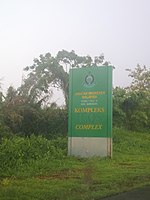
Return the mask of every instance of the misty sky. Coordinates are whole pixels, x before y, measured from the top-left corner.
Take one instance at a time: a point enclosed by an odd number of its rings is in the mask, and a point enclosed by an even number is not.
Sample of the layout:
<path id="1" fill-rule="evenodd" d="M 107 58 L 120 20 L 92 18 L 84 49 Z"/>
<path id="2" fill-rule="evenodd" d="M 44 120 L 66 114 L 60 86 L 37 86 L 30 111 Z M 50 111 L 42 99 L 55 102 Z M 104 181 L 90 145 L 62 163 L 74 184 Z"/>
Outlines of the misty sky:
<path id="1" fill-rule="evenodd" d="M 114 71 L 114 78 L 113 82 L 114 86 L 125 86 L 129 84 L 129 80 L 127 76 L 126 68 L 130 68 L 134 69 L 138 63 L 150 67 L 150 0 L 0 0 L 0 78 L 3 78 L 1 82 L 3 83 L 2 87 L 6 88 L 11 84 L 16 87 L 20 85 L 24 67 L 29 66 L 33 64 L 33 59 L 40 55 L 49 52 L 54 56 L 60 50 L 64 49 L 68 51 L 74 50 L 79 55 L 87 55 L 96 56 L 102 53 L 104 53 L 106 60 L 111 62 L 116 68 Z"/>

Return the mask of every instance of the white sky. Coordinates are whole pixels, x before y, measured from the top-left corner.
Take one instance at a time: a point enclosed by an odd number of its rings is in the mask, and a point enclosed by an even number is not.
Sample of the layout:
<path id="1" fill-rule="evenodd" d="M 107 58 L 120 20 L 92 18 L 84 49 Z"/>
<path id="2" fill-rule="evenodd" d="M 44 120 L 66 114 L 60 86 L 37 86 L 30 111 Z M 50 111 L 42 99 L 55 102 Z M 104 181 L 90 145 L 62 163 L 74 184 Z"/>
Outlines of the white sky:
<path id="1" fill-rule="evenodd" d="M 10 84 L 17 87 L 21 84 L 21 80 L 24 67 L 29 66 L 33 64 L 33 59 L 39 57 L 39 55 L 49 52 L 54 55 L 60 50 L 64 49 L 69 51 L 74 50 L 79 55 L 87 55 L 96 56 L 102 53 L 104 53 L 106 60 L 110 61 L 116 68 L 114 72 L 114 86 L 125 86 L 129 84 L 129 79 L 125 70 L 126 68 L 130 68 L 134 69 L 137 64 L 150 66 L 150 0 L 0 0 L 0 78 L 2 78 L 3 88 L 7 88 Z"/>

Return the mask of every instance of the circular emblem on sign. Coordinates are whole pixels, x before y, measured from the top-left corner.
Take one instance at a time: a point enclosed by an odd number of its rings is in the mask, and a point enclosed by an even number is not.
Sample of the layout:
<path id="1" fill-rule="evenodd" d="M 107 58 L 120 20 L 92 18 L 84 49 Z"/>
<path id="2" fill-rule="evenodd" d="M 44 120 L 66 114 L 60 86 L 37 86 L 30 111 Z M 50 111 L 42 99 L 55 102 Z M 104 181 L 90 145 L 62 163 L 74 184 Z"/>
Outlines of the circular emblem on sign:
<path id="1" fill-rule="evenodd" d="M 85 78 L 85 80 L 86 84 L 90 85 L 94 82 L 94 78 L 93 75 L 87 75 Z"/>
<path id="2" fill-rule="evenodd" d="M 94 84 L 94 77 L 90 72 L 87 76 L 86 74 L 85 81 L 85 85 L 88 86 L 93 86 Z"/>

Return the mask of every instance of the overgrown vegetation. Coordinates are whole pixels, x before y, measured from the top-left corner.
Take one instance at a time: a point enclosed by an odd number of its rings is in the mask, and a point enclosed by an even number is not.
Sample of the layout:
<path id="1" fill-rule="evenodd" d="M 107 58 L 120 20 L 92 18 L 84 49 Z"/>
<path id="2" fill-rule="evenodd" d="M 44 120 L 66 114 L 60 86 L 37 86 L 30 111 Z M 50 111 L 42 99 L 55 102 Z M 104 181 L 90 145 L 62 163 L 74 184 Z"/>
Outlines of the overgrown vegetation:
<path id="1" fill-rule="evenodd" d="M 113 89 L 113 120 L 114 132 L 113 137 L 114 143 L 113 147 L 114 151 L 113 159 L 107 158 L 102 158 L 82 159 L 71 157 L 67 157 L 67 142 L 68 112 L 67 108 L 68 100 L 68 68 L 93 67 L 100 67 L 100 65 L 109 65 L 109 62 L 105 62 L 103 54 L 93 59 L 89 56 L 77 56 L 74 51 L 70 52 L 62 50 L 54 58 L 51 54 L 41 55 L 39 59 L 35 59 L 33 65 L 25 68 L 27 75 L 22 85 L 16 89 L 11 86 L 8 89 L 6 95 L 3 94 L 0 87 L 0 199 L 5 200 L 48 199 L 68 199 L 72 200 L 81 199 L 96 199 L 116 193 L 132 189 L 143 185 L 150 184 L 150 173 L 149 169 L 150 161 L 149 157 L 150 151 L 149 140 L 150 142 L 150 111 L 149 107 L 150 103 L 150 71 L 146 66 L 142 67 L 138 65 L 133 71 L 129 69 L 129 74 L 132 78 L 132 82 L 130 86 L 126 88 L 117 87 Z M 62 89 L 66 103 L 66 106 L 59 108 L 55 102 L 50 102 L 52 94 L 52 86 Z"/>
<path id="2" fill-rule="evenodd" d="M 4 200 L 11 199 L 27 200 L 38 199 L 56 199 L 60 200 L 67 199 L 77 199 L 81 200 L 86 199 L 97 199 L 117 193 L 130 190 L 142 186 L 150 184 L 150 172 L 149 170 L 150 160 L 149 156 L 150 152 L 149 140 L 150 142 L 150 134 L 146 133 L 130 132 L 118 128 L 114 130 L 114 143 L 113 147 L 114 151 L 113 159 L 107 158 L 98 158 L 84 159 L 71 157 L 67 157 L 67 138 L 60 138 L 50 141 L 42 137 L 37 137 L 33 136 L 29 138 L 16 137 L 16 138 L 2 140 L 0 146 L 0 199 Z"/>
<path id="3" fill-rule="evenodd" d="M 64 138 L 57 138 L 57 140 L 48 140 L 40 136 L 35 136 L 33 135 L 29 138 L 17 137 L 13 137 L 9 139 L 4 139 L 1 141 L 0 148 L 0 172 L 1 176 L 11 175 L 12 177 L 18 170 L 21 171 L 25 171 L 27 166 L 33 165 L 38 161 L 46 163 L 47 161 L 51 161 L 54 159 L 62 159 L 65 155 L 66 157 L 66 152 L 67 140 Z"/>
<path id="4" fill-rule="evenodd" d="M 54 57 L 49 53 L 44 56 L 41 54 L 39 59 L 34 59 L 33 65 L 25 68 L 27 75 L 22 84 L 19 88 L 15 89 L 10 85 L 5 96 L 1 91 L 0 94 L 0 138 L 6 135 L 13 134 L 18 135 L 29 136 L 33 134 L 38 135 L 42 135 L 47 138 L 53 138 L 62 135 L 66 135 L 68 123 L 68 112 L 67 108 L 68 100 L 68 68 L 78 68 L 90 66 L 91 67 L 99 67 L 102 65 L 109 65 L 109 62 L 106 62 L 103 55 L 98 56 L 93 59 L 89 56 L 79 56 L 73 51 L 69 52 L 62 50 Z M 149 107 L 150 103 L 150 70 L 145 66 L 142 67 L 138 65 L 133 71 L 129 69 L 129 76 L 132 77 L 132 82 L 130 86 L 126 88 L 117 87 L 113 89 L 113 123 L 114 127 L 122 127 L 129 130 L 148 132 L 150 128 L 150 111 Z M 62 90 L 67 105 L 62 108 L 58 107 L 56 103 L 50 101 L 53 94 L 52 90 L 52 86 Z"/>
<path id="5" fill-rule="evenodd" d="M 129 130 L 140 131 L 144 132 L 145 131 L 149 131 L 150 129 L 150 111 L 149 107 L 150 103 L 150 70 L 144 66 L 145 67 L 140 67 L 138 64 L 134 71 L 130 70 L 128 70 L 129 72 L 129 76 L 133 78 L 131 85 L 129 87 L 125 88 L 116 87 L 113 91 L 113 122 L 114 126 L 121 127 L 123 127 Z"/>

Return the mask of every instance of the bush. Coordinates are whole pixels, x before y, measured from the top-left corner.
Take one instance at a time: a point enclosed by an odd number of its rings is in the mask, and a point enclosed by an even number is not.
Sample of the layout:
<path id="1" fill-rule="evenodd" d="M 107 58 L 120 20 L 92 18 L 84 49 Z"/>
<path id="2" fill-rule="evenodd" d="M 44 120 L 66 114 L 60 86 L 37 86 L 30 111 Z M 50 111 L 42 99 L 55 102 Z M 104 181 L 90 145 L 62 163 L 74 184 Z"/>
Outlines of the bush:
<path id="1" fill-rule="evenodd" d="M 9 139 L 2 139 L 2 141 L 0 145 L 0 173 L 10 171 L 13 169 L 19 169 L 35 161 L 40 160 L 42 161 L 44 158 L 45 160 L 62 159 L 66 154 L 66 152 L 67 140 L 63 138 L 62 139 L 54 140 L 47 140 L 47 139 L 40 136 L 37 137 L 32 135 L 30 138 L 16 137 Z"/>
<path id="2" fill-rule="evenodd" d="M 59 136 L 66 136 L 67 131 L 68 127 L 68 115 L 67 110 L 62 109 L 58 108 L 56 109 L 48 108 L 42 111 L 43 115 L 43 117 L 41 121 L 40 120 L 39 131 L 41 131 L 41 134 L 48 139 L 57 138 Z"/>
<path id="3" fill-rule="evenodd" d="M 0 143 L 3 137 L 4 138 L 11 138 L 13 135 L 10 130 L 7 126 L 0 123 Z"/>

